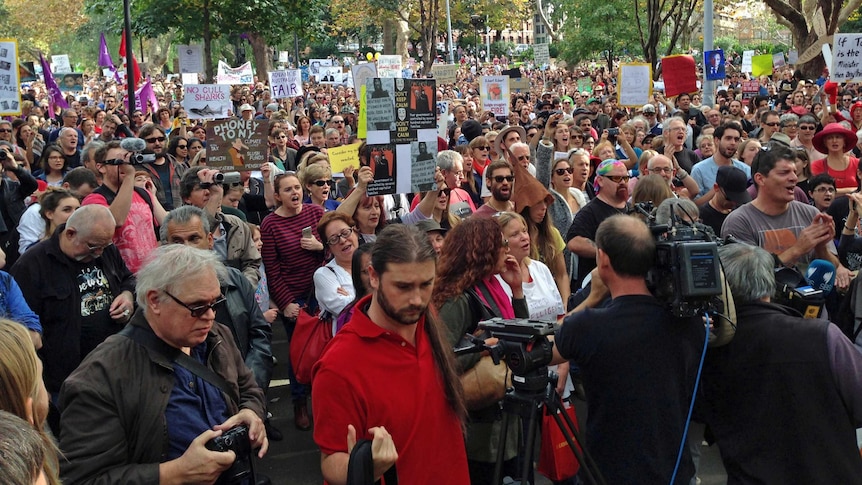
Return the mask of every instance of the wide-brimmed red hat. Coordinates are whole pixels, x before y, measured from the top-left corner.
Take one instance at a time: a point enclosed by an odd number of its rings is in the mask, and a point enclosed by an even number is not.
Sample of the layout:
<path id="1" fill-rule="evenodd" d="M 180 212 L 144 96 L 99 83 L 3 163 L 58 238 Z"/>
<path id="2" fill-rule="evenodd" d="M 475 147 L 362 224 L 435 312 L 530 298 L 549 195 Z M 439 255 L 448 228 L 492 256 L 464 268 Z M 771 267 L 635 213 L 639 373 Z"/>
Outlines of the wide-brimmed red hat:
<path id="1" fill-rule="evenodd" d="M 852 116 L 854 111 L 861 109 L 862 109 L 862 101 L 856 101 L 856 102 L 852 104 L 849 110 L 852 118 Z"/>
<path id="2" fill-rule="evenodd" d="M 825 138 L 830 135 L 838 134 L 844 137 L 844 152 L 848 151 L 856 145 L 858 141 L 856 134 L 852 131 L 845 128 L 838 123 L 830 123 L 821 131 L 814 136 L 812 143 L 815 148 L 822 153 L 828 153 L 828 149 L 825 145 Z"/>

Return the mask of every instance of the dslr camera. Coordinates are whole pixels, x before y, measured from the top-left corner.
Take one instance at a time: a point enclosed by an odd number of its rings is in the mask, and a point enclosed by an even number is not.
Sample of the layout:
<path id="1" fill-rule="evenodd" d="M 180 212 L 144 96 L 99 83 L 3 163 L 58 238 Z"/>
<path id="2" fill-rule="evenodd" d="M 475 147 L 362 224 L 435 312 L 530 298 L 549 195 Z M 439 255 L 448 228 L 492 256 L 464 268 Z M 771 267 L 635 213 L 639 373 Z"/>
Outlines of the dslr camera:
<path id="1" fill-rule="evenodd" d="M 226 431 L 220 436 L 214 438 L 206 443 L 205 447 L 210 450 L 219 452 L 234 451 L 236 458 L 230 468 L 223 472 L 219 479 L 216 483 L 220 485 L 227 485 L 240 483 L 244 480 L 252 475 L 251 452 L 251 446 L 248 433 L 248 427 L 244 425 L 240 425 Z"/>

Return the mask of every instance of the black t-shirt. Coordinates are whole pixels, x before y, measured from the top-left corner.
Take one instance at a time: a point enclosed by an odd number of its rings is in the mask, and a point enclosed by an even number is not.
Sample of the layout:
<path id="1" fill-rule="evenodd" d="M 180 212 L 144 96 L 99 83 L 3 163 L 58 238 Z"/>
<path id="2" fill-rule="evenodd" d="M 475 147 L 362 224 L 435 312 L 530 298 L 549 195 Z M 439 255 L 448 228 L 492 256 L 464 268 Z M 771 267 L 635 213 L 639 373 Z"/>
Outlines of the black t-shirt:
<path id="1" fill-rule="evenodd" d="M 66 166 L 69 169 L 76 168 L 82 166 L 81 157 L 81 150 L 76 150 L 74 154 L 70 155 L 63 153 L 63 156 L 65 160 Z"/>
<path id="2" fill-rule="evenodd" d="M 75 276 L 80 303 L 81 327 L 81 339 L 80 346 L 82 359 L 109 336 L 120 330 L 121 326 L 115 325 L 109 314 L 110 306 L 114 298 L 108 281 L 98 261 L 77 264 Z"/>
<path id="3" fill-rule="evenodd" d="M 599 198 L 595 198 L 589 202 L 575 214 L 573 222 L 566 235 L 566 242 L 577 236 L 584 237 L 594 242 L 597 229 L 601 222 L 610 217 L 617 214 L 624 213 L 628 207 L 622 209 L 618 209 L 606 203 Z M 578 284 L 597 266 L 594 257 L 579 256 L 578 261 L 578 271 L 576 284 Z"/>
<path id="4" fill-rule="evenodd" d="M 708 202 L 699 207 L 699 214 L 701 222 L 713 228 L 713 229 L 717 235 L 721 233 L 721 227 L 728 214 L 724 214 L 714 208 Z"/>
<path id="5" fill-rule="evenodd" d="M 688 410 L 692 397 L 698 362 L 702 352 L 705 330 L 699 318 L 675 320 L 659 301 L 648 295 L 617 296 L 606 308 L 588 309 L 566 318 L 556 335 L 556 343 L 562 356 L 572 360 L 580 367 L 589 404 L 586 434 L 586 443 L 607 483 L 668 483 L 674 467 Z M 695 470 L 685 446 L 684 454 L 675 484 L 688 484 Z"/>
<path id="6" fill-rule="evenodd" d="M 835 227 L 835 232 L 836 238 L 840 238 L 848 216 L 850 208 L 849 203 L 850 199 L 845 194 L 834 199 L 826 211 L 827 214 L 832 217 Z M 806 188 L 806 196 L 808 192 Z"/>
<path id="7" fill-rule="evenodd" d="M 170 181 L 170 161 L 165 159 L 165 163 L 160 165 L 156 164 L 152 164 L 152 166 L 155 170 L 160 180 L 162 188 L 165 194 L 165 200 L 167 203 L 166 210 L 171 210 L 173 207 L 172 189 Z"/>
<path id="8" fill-rule="evenodd" d="M 680 166 L 682 168 L 687 172 L 691 172 L 693 166 L 700 161 L 700 159 L 695 152 L 684 147 L 682 151 L 676 152 L 674 153 L 674 157 Z"/>

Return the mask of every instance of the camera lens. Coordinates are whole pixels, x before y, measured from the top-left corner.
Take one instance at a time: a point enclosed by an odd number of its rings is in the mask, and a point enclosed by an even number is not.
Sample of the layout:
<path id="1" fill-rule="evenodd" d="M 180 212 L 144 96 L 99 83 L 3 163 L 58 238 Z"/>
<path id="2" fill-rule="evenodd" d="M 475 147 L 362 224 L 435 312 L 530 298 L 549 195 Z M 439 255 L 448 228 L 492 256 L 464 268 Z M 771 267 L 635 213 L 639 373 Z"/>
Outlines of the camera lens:
<path id="1" fill-rule="evenodd" d="M 233 442 L 233 438 L 229 436 L 228 436 L 224 438 L 223 442 L 227 449 L 232 449 L 234 444 Z"/>

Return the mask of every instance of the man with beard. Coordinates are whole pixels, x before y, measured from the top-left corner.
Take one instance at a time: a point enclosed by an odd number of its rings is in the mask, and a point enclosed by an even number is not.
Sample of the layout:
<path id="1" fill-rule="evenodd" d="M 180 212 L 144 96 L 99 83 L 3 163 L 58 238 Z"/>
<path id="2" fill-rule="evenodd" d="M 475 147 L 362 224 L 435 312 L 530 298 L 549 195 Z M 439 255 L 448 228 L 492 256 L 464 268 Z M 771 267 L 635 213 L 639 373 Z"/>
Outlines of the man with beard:
<path id="1" fill-rule="evenodd" d="M 138 136 L 146 142 L 146 148 L 145 153 L 154 153 L 156 157 L 154 163 L 135 164 L 135 169 L 147 171 L 151 176 L 156 189 L 156 195 L 164 208 L 169 210 L 182 205 L 180 182 L 184 171 L 184 166 L 178 163 L 174 157 L 166 152 L 167 139 L 164 129 L 156 124 L 148 123 L 141 127 Z"/>
<path id="2" fill-rule="evenodd" d="M 568 249 L 579 256 L 578 273 L 574 284 L 579 285 L 583 280 L 596 266 L 596 255 L 595 236 L 599 226 L 604 220 L 616 214 L 625 213 L 629 208 L 627 201 L 629 197 L 628 184 L 630 179 L 628 171 L 623 163 L 617 160 L 605 160 L 598 167 L 596 171 L 596 184 L 598 188 L 598 195 L 577 212 L 566 236 Z"/>
<path id="3" fill-rule="evenodd" d="M 434 287 L 436 271 L 435 253 L 424 233 L 411 225 L 395 224 L 386 227 L 377 237 L 368 269 L 372 294 L 357 302 L 351 321 L 330 342 L 325 353 L 314 368 L 313 407 L 317 423 L 313 436 L 321 451 L 321 470 L 324 478 L 330 485 L 346 484 L 350 455 L 358 437 L 372 440 L 373 479 L 377 480 L 397 462 L 397 476 L 404 484 L 469 483 L 466 453 L 461 426 L 465 411 L 458 388 L 453 354 L 445 342 L 446 331 L 428 310 Z"/>
<path id="4" fill-rule="evenodd" d="M 752 131 L 754 127 L 751 122 L 745 119 L 744 114 L 743 107 L 741 101 L 737 100 L 732 100 L 729 104 L 729 116 L 735 121 L 740 124 L 745 134 Z"/>
<path id="5" fill-rule="evenodd" d="M 742 136 L 742 128 L 735 122 L 721 124 L 713 133 L 716 150 L 712 157 L 707 158 L 695 165 L 690 175 L 701 189 L 695 201 L 698 205 L 706 204 L 715 194 L 714 185 L 719 166 L 733 166 L 743 171 L 747 177 L 751 177 L 750 167 L 743 162 L 733 159 Z"/>
<path id="6" fill-rule="evenodd" d="M 490 164 L 485 170 L 485 181 L 486 187 L 491 191 L 491 198 L 474 212 L 473 216 L 488 218 L 499 212 L 514 210 L 513 205 L 510 200 L 515 179 L 513 169 L 511 164 L 503 159 Z"/>

